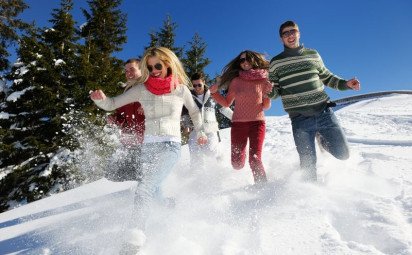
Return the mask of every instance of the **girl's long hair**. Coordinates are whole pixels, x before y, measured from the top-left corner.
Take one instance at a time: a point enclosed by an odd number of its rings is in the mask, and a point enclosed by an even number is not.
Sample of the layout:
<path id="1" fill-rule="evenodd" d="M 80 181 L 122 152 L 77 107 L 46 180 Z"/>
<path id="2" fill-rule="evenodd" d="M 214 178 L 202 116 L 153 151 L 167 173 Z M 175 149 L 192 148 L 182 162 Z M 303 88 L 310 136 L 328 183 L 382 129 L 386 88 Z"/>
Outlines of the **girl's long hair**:
<path id="1" fill-rule="evenodd" d="M 150 74 L 147 68 L 147 59 L 150 57 L 155 57 L 159 58 L 162 62 L 168 66 L 168 75 L 173 75 L 174 78 L 177 79 L 178 83 L 183 85 L 190 86 L 190 81 L 184 70 L 183 66 L 181 62 L 177 57 L 170 49 L 163 47 L 153 47 L 146 50 L 140 63 L 141 71 L 142 76 L 138 79 L 138 83 L 142 84 L 147 81 Z"/>
<path id="2" fill-rule="evenodd" d="M 240 66 L 240 56 L 245 53 L 247 61 L 252 65 L 252 69 L 269 69 L 269 61 L 266 59 L 264 54 L 260 53 L 250 50 L 244 50 L 239 55 L 232 60 L 223 68 L 221 77 L 221 81 L 219 89 L 228 89 L 230 82 L 235 78 L 239 76 L 239 71 L 243 70 Z"/>

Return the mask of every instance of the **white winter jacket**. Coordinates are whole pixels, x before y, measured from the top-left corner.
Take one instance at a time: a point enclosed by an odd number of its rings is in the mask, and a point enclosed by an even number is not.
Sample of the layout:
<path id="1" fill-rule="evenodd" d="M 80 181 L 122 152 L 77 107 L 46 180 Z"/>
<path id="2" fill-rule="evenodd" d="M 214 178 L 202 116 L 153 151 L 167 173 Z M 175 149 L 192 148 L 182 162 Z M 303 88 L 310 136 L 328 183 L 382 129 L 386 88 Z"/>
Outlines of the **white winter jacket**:
<path id="1" fill-rule="evenodd" d="M 204 135 L 201 115 L 198 108 L 194 102 L 191 94 L 186 85 L 178 85 L 177 88 L 170 93 L 162 95 L 155 95 L 148 91 L 143 84 L 138 84 L 129 89 L 127 92 L 112 98 L 108 97 L 104 100 L 94 100 L 95 104 L 99 107 L 107 111 L 111 111 L 132 102 L 139 101 L 144 109 L 145 119 L 145 135 L 162 137 L 160 136 L 173 136 L 179 138 L 179 142 L 181 137 L 180 126 L 180 119 L 183 105 L 187 108 L 194 125 L 195 130 L 199 131 L 197 136 L 199 137 Z"/>

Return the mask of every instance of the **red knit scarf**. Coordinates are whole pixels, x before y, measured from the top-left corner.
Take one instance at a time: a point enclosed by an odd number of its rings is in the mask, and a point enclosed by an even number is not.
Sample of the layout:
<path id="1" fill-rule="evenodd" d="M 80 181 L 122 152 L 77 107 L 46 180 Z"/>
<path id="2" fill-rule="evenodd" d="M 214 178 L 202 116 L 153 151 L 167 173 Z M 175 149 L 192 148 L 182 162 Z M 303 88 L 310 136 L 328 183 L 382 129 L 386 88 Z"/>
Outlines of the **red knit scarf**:
<path id="1" fill-rule="evenodd" d="M 268 71 L 265 69 L 251 69 L 246 71 L 244 70 L 239 71 L 239 77 L 244 80 L 257 80 L 266 79 L 268 76 Z"/>
<path id="2" fill-rule="evenodd" d="M 155 77 L 150 76 L 144 84 L 147 90 L 149 90 L 152 94 L 159 95 L 170 93 L 172 88 L 174 89 L 176 87 L 177 83 L 175 78 L 171 75 L 169 75 L 169 76 L 165 78 Z"/>

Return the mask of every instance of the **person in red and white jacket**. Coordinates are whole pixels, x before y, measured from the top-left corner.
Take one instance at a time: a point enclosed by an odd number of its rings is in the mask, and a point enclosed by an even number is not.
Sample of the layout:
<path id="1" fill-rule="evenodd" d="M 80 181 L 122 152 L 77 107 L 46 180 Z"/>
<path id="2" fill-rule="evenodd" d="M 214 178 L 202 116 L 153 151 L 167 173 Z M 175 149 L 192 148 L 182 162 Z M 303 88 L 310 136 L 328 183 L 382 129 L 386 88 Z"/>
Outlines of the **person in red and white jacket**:
<path id="1" fill-rule="evenodd" d="M 272 85 L 268 79 L 268 72 L 269 62 L 265 59 L 263 54 L 254 51 L 246 50 L 241 53 L 225 66 L 222 76 L 217 81 L 217 83 L 209 88 L 211 94 L 215 101 L 224 107 L 229 107 L 236 100 L 236 105 L 233 111 L 231 133 L 231 161 L 233 169 L 241 169 L 245 166 L 246 152 L 246 147 L 249 139 L 249 162 L 253 175 L 255 184 L 264 184 L 267 180 L 265 170 L 262 161 L 262 151 L 265 134 L 265 119 L 264 110 L 270 109 L 271 103 L 268 95 L 272 89 Z M 225 97 L 216 92 L 220 89 L 225 89 L 228 88 L 228 93 Z"/>
<path id="2" fill-rule="evenodd" d="M 139 102 L 133 102 L 116 109 L 114 113 L 108 116 L 107 122 L 110 124 L 114 124 L 120 128 L 120 141 L 123 145 L 117 152 L 114 157 L 113 165 L 106 174 L 107 178 L 114 181 L 119 181 L 138 180 L 139 178 L 141 166 L 140 160 L 141 152 L 141 145 L 143 142 L 145 127 L 145 121 L 144 110 Z M 124 93 L 125 92 L 135 85 L 137 80 L 141 76 L 140 63 L 140 59 L 133 58 L 126 61 L 125 66 L 125 73 L 127 81 L 125 85 Z"/>

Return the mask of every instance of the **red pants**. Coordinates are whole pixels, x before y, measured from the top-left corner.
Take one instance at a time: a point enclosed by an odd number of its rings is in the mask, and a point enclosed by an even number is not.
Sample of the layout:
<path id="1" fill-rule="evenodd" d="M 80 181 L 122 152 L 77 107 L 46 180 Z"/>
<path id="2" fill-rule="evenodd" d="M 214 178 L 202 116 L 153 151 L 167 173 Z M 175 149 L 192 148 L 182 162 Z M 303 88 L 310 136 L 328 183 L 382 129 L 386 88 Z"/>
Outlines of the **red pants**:
<path id="1" fill-rule="evenodd" d="M 249 163 L 254 177 L 255 183 L 264 182 L 266 181 L 266 175 L 263 164 L 261 159 L 263 143 L 265 135 L 265 121 L 252 121 L 250 122 L 233 122 L 231 129 L 231 161 L 233 168 L 238 170 L 243 168 L 245 164 L 246 152 L 246 146 L 249 138 Z"/>

